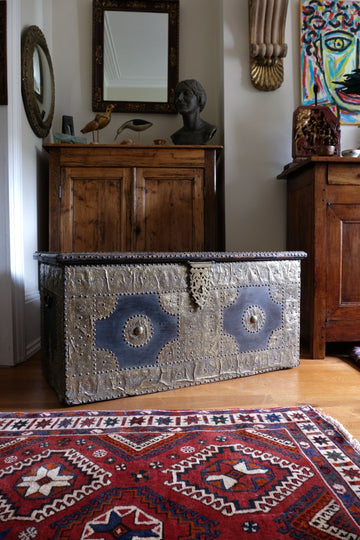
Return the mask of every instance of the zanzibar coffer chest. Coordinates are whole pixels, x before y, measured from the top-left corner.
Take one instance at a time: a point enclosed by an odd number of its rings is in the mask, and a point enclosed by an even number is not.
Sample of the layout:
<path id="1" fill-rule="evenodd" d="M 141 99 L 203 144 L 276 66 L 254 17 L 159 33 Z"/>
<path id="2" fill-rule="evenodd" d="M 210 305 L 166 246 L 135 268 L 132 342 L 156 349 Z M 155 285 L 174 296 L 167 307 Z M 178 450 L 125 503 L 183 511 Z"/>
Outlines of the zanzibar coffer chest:
<path id="1" fill-rule="evenodd" d="M 34 256 L 39 262 L 43 364 L 44 375 L 63 403 L 78 404 L 161 391 L 293 367 L 299 363 L 300 279 L 301 260 L 306 254 L 297 252 L 253 253 L 200 253 L 38 253 Z"/>

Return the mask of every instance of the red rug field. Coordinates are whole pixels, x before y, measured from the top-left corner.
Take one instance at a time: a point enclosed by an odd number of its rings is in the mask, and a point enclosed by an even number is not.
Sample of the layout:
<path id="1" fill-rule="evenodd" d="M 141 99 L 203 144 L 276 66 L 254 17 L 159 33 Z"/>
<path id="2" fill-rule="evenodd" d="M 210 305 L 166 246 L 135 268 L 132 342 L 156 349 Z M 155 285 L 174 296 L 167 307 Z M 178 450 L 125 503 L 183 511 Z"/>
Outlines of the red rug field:
<path id="1" fill-rule="evenodd" d="M 48 413 L 0 413 L 0 539 L 36 540 L 70 539 L 79 540 L 200 539 L 259 539 L 280 540 L 285 538 L 306 540 L 333 539 L 360 539 L 360 462 L 359 445 L 337 423 L 309 406 L 297 408 L 242 410 L 168 411 L 71 411 Z"/>

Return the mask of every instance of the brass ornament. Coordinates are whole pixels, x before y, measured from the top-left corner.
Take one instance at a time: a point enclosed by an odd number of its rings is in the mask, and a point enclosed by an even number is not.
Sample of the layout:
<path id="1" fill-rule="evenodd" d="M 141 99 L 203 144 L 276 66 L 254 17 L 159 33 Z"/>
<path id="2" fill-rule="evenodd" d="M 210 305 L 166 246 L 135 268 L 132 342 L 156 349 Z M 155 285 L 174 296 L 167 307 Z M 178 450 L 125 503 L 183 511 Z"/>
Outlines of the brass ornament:
<path id="1" fill-rule="evenodd" d="M 133 347 L 141 347 L 149 342 L 154 332 L 153 326 L 150 319 L 144 315 L 136 315 L 129 318 L 126 322 L 123 329 L 123 337 L 125 342 L 129 345 Z"/>
<path id="2" fill-rule="evenodd" d="M 206 303 L 210 290 L 210 277 L 211 263 L 207 262 L 202 262 L 198 263 L 190 263 L 190 291 L 193 299 L 196 304 L 202 309 Z"/>
<path id="3" fill-rule="evenodd" d="M 252 83 L 255 88 L 259 90 L 273 91 L 279 88 L 283 81 L 284 72 L 283 61 L 282 59 L 266 59 L 252 58 L 250 61 L 250 74 Z"/>
<path id="4" fill-rule="evenodd" d="M 247 308 L 244 313 L 242 321 L 244 326 L 248 332 L 252 333 L 256 333 L 260 331 L 263 327 L 265 323 L 266 316 L 264 310 L 260 306 L 256 305 L 252 305 Z"/>
<path id="5" fill-rule="evenodd" d="M 259 90 L 266 91 L 273 91 L 280 87 L 283 81 L 284 70 L 283 63 L 283 59 L 287 53 L 287 46 L 284 42 L 284 34 L 288 0 L 248 0 L 249 4 L 250 50 L 250 76 L 253 86 Z"/>

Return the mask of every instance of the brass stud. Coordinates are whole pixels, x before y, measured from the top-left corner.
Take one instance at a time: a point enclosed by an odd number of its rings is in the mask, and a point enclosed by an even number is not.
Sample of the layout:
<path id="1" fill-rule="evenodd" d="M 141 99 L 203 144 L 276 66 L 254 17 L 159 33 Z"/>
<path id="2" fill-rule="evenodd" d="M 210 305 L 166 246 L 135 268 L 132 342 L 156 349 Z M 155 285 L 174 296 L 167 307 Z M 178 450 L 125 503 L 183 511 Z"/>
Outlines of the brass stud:
<path id="1" fill-rule="evenodd" d="M 139 336 L 143 334 L 144 332 L 144 327 L 142 326 L 137 326 L 135 327 L 133 332 L 135 336 Z"/>

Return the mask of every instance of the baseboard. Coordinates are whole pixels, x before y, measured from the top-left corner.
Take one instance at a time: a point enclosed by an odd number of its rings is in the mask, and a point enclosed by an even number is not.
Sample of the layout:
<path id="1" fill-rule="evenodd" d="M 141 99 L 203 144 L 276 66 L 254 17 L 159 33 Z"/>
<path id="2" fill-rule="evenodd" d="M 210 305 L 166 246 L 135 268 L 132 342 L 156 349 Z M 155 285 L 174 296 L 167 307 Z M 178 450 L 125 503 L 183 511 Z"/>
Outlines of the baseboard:
<path id="1" fill-rule="evenodd" d="M 26 346 L 26 359 L 28 359 L 37 353 L 41 350 L 41 342 L 40 338 L 38 338 L 31 343 L 27 343 Z"/>

